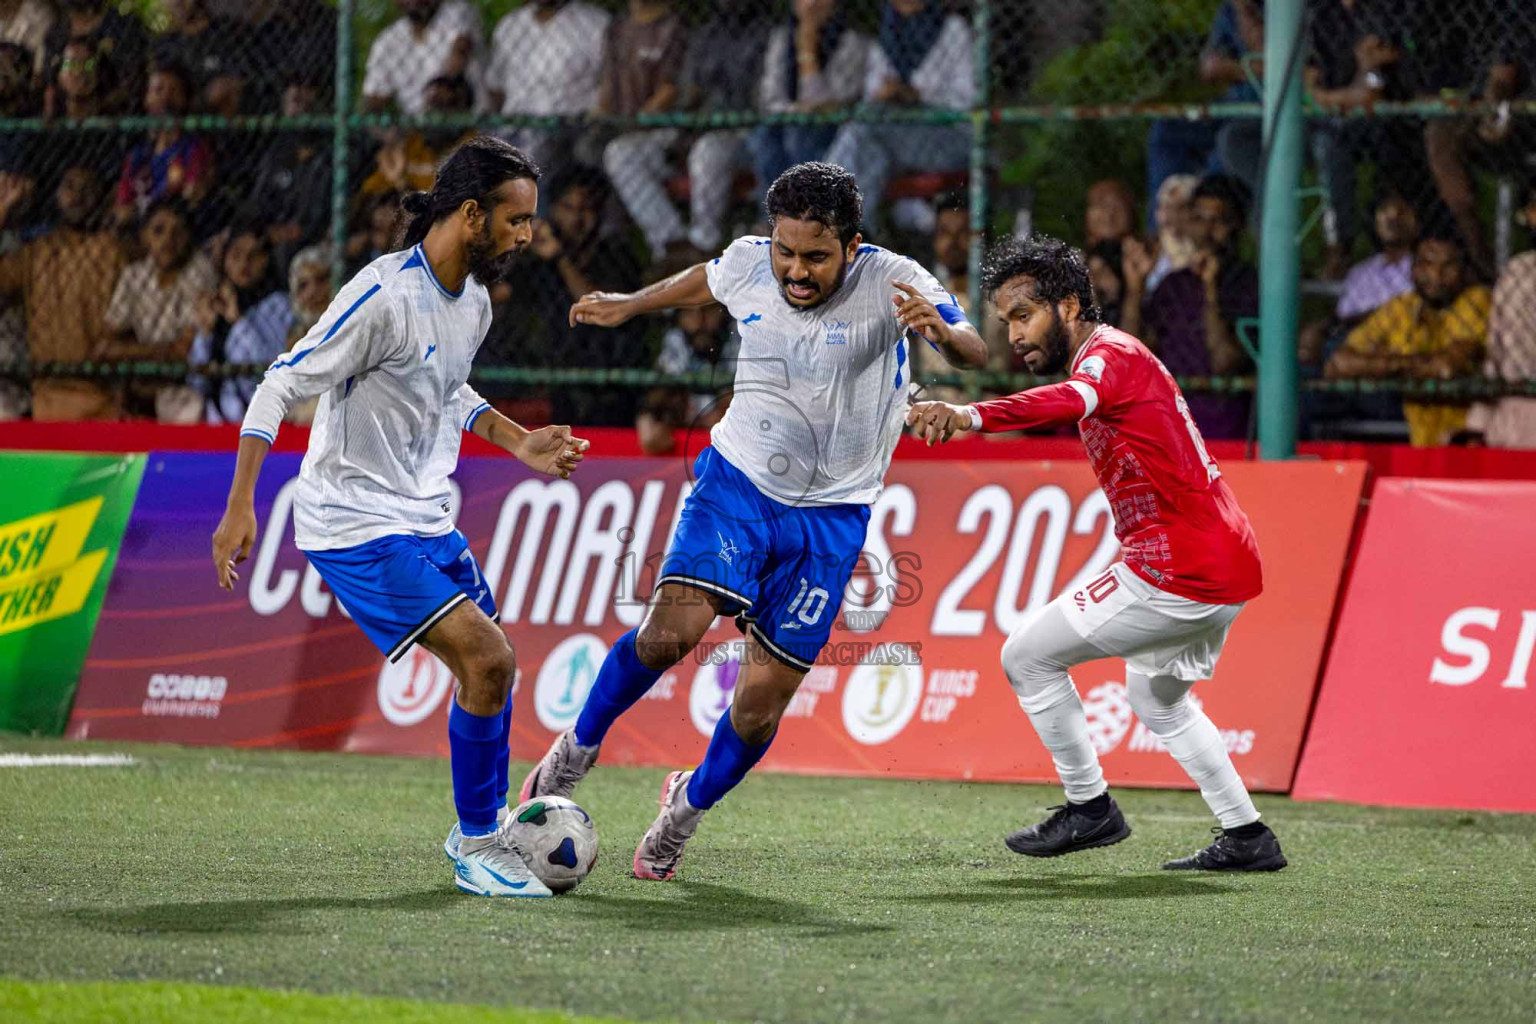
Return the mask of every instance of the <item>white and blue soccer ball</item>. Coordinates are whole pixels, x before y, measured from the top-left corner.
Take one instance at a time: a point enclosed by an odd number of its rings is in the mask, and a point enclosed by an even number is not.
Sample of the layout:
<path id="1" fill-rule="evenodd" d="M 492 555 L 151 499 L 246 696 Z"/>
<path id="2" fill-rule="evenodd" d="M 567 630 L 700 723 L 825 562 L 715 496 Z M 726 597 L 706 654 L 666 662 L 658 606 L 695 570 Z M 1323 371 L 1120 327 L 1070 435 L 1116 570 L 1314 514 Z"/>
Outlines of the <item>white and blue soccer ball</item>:
<path id="1" fill-rule="evenodd" d="M 589 874 L 598 857 L 598 838 L 591 816 L 572 800 L 555 796 L 528 799 L 513 809 L 504 827 L 503 841 L 522 855 L 532 873 L 557 894 L 571 891 Z"/>

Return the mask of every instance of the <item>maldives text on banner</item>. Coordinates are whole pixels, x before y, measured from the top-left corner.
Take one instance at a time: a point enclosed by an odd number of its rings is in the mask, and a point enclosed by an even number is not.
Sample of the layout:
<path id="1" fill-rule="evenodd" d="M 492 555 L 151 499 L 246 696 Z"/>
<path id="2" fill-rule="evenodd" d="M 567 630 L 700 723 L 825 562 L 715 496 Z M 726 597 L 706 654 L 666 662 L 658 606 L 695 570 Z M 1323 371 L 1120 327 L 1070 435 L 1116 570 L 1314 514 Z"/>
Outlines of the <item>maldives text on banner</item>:
<path id="1" fill-rule="evenodd" d="M 797 695 L 765 765 L 790 772 L 1045 781 L 1054 771 L 1002 675 L 998 655 L 1006 635 L 1026 613 L 1063 589 L 1085 585 L 1118 556 L 1107 503 L 1085 462 L 898 462 L 871 517 L 864 562 L 827 648 Z M 136 556 L 123 564 L 89 660 L 69 733 L 78 736 L 429 754 L 447 752 L 443 721 L 453 680 L 435 658 L 418 648 L 390 667 L 348 619 L 292 544 L 291 508 L 297 456 L 271 455 L 256 498 L 262 535 L 234 595 L 217 591 L 206 551 L 233 465 L 230 455 L 155 455 L 129 535 Z M 515 755 L 532 759 L 573 720 L 611 642 L 638 622 L 690 481 L 683 461 L 589 458 L 569 483 L 534 476 L 510 458 L 465 458 L 456 474 L 458 520 L 492 586 L 520 659 L 512 738 Z M 1215 680 L 1197 689 L 1250 785 L 1271 791 L 1289 788 L 1364 479 L 1360 463 L 1232 463 L 1223 468 L 1257 529 L 1266 560 L 1266 592 L 1239 617 Z M 721 619 L 696 653 L 673 670 L 609 733 L 604 762 L 678 765 L 695 762 L 731 697 L 742 648 L 734 623 Z M 1131 715 L 1121 664 L 1104 660 L 1076 673 L 1107 773 L 1117 785 L 1188 785 L 1186 776 Z M 152 634 L 142 627 L 150 613 L 161 615 Z"/>
<path id="2" fill-rule="evenodd" d="M 1531 671 L 1536 636 L 1536 483 L 1383 479 L 1375 488 L 1296 783 L 1297 797 L 1395 805 L 1536 812 L 1536 687 Z"/>

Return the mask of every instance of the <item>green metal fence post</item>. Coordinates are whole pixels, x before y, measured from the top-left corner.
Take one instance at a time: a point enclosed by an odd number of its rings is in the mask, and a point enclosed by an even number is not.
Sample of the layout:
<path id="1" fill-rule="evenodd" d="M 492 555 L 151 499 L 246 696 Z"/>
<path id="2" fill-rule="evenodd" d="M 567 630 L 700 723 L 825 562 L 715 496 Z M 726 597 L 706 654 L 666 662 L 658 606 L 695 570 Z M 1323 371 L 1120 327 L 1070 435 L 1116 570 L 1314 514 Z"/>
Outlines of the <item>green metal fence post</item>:
<path id="1" fill-rule="evenodd" d="M 991 0 L 978 0 L 973 9 L 973 72 L 975 84 L 971 118 L 972 137 L 969 172 L 969 196 L 971 239 L 968 260 L 968 302 L 972 319 L 980 324 L 982 316 L 982 300 L 981 267 L 990 215 L 990 192 L 987 175 L 991 96 L 990 86 L 991 44 L 990 20 Z"/>
<path id="2" fill-rule="evenodd" d="M 332 273 L 334 286 L 338 291 L 344 283 L 348 203 L 349 118 L 351 114 L 351 92 L 354 0 L 337 0 L 337 42 L 334 90 L 332 212 Z"/>
<path id="3" fill-rule="evenodd" d="M 1304 0 L 1271 0 L 1265 5 L 1264 134 L 1268 162 L 1264 170 L 1260 260 L 1260 305 L 1261 335 L 1258 364 L 1258 440 L 1262 459 L 1293 458 L 1296 446 L 1298 393 L 1299 253 L 1297 246 L 1303 145 L 1301 58 Z"/>

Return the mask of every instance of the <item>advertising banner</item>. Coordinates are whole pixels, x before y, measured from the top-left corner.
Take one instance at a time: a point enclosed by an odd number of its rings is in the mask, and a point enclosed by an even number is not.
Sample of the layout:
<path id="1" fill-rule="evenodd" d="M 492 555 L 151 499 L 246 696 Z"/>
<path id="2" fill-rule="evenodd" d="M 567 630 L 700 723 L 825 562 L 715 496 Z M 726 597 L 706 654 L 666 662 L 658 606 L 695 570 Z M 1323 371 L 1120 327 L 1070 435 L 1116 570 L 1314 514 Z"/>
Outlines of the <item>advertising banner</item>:
<path id="1" fill-rule="evenodd" d="M 0 607 L 0 730 L 57 735 L 64 730 L 70 705 L 142 473 L 144 456 L 0 452 Z"/>
<path id="2" fill-rule="evenodd" d="M 1028 612 L 1064 589 L 1085 586 L 1118 557 L 1109 508 L 1085 462 L 950 462 L 897 460 L 871 517 L 864 558 L 826 650 L 793 701 L 766 766 L 788 771 L 1008 780 L 1051 779 L 1052 767 L 1002 675 L 998 654 L 1006 636 Z M 233 466 L 233 456 L 156 455 L 128 535 L 135 555 L 123 561 L 88 664 L 70 733 L 81 736 L 429 754 L 446 754 L 445 714 L 454 681 L 436 659 L 418 648 L 390 667 L 352 624 L 291 542 L 294 456 L 270 456 L 257 497 L 261 539 L 233 595 L 217 590 L 207 548 Z M 456 474 L 458 521 L 482 566 L 519 655 L 512 747 L 522 759 L 540 755 L 554 734 L 572 724 L 611 642 L 640 622 L 661 556 L 691 484 L 684 461 L 589 458 L 568 483 L 534 476 L 510 458 L 465 458 Z M 1364 465 L 1343 463 L 1233 464 L 1224 471 L 1255 525 L 1265 557 L 1266 592 L 1239 616 L 1215 680 L 1196 689 L 1251 785 L 1283 791 L 1290 783 L 1364 478 Z M 693 764 L 731 698 L 743 646 L 734 623 L 721 618 L 695 654 L 674 669 L 608 734 L 605 763 Z M 1100 661 L 1075 673 L 1110 780 L 1131 785 L 1187 785 L 1186 776 L 1130 714 L 1122 664 Z"/>
<path id="3" fill-rule="evenodd" d="M 1388 479 L 1377 482 L 1296 783 L 1296 797 L 1392 805 L 1536 812 L 1536 682 L 1531 673 L 1536 627 L 1536 483 Z"/>

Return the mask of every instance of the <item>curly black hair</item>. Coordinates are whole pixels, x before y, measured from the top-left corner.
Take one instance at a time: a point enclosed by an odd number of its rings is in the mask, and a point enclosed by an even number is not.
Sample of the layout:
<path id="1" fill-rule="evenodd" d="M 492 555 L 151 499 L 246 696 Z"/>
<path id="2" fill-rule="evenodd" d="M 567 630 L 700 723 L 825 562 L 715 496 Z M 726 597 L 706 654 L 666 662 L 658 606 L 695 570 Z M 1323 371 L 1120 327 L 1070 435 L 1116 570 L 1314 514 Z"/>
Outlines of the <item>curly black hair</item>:
<path id="1" fill-rule="evenodd" d="M 768 188 L 764 206 L 771 224 L 781 218 L 815 221 L 836 232 L 842 244 L 846 247 L 858 233 L 863 213 L 863 197 L 852 174 L 841 166 L 817 161 L 799 163 L 783 172 Z"/>
<path id="2" fill-rule="evenodd" d="M 1086 261 L 1082 252 L 1057 238 L 1036 234 L 1027 239 L 1007 238 L 993 246 L 987 254 L 983 266 L 983 285 L 988 294 L 995 294 L 1008 280 L 1027 275 L 1034 283 L 1034 299 L 1052 306 L 1070 296 L 1076 296 L 1081 309 L 1080 319 L 1096 323 L 1102 321 L 1103 313 L 1094 296 Z"/>

